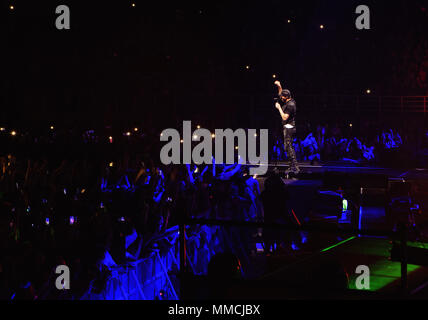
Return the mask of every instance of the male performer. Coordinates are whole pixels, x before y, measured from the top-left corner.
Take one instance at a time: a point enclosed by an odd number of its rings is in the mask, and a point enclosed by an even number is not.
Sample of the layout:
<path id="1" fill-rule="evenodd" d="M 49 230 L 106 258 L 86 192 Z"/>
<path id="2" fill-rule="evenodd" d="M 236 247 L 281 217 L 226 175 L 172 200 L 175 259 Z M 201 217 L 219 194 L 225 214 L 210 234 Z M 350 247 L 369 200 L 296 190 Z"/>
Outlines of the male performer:
<path id="1" fill-rule="evenodd" d="M 281 116 L 283 128 L 284 140 L 284 145 L 287 156 L 290 162 L 290 166 L 286 173 L 287 176 L 289 173 L 298 174 L 300 171 L 298 167 L 295 151 L 293 145 L 293 138 L 296 132 L 296 102 L 291 97 L 291 92 L 287 89 L 283 89 L 279 81 L 275 81 L 275 85 L 277 86 L 279 99 L 275 104 L 275 106 L 278 110 Z"/>

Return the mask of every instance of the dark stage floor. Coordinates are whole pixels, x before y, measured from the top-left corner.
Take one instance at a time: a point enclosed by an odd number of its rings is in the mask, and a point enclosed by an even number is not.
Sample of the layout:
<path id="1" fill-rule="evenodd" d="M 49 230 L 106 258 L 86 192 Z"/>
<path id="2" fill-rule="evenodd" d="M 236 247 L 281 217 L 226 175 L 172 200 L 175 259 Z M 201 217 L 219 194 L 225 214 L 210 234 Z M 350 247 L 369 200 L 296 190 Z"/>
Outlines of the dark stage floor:
<path id="1" fill-rule="evenodd" d="M 390 230 L 387 207 L 393 192 L 393 184 L 404 183 L 421 186 L 419 194 L 428 188 L 428 169 L 409 169 L 365 167 L 343 162 L 314 165 L 307 163 L 300 163 L 301 172 L 296 178 L 283 180 L 289 194 L 288 203 L 301 221 L 309 221 L 314 220 L 322 226 L 347 224 L 362 230 Z M 319 266 L 327 261 L 341 265 L 347 271 L 349 282 L 349 289 L 356 289 L 355 285 L 357 276 L 355 268 L 359 265 L 367 265 L 370 270 L 370 292 L 391 295 L 401 292 L 401 262 L 391 260 L 392 240 L 387 236 L 370 236 L 352 235 L 338 237 L 319 232 L 308 235 L 306 243 L 300 245 L 300 250 L 293 252 L 293 262 L 289 264 L 290 252 L 280 253 L 267 257 L 264 266 L 270 271 L 261 278 L 268 280 L 279 280 L 290 286 L 301 287 L 302 283 L 294 283 L 293 279 L 308 279 L 307 287 L 311 287 L 311 276 L 314 272 L 314 266 Z M 337 183 L 345 186 L 344 194 L 358 204 L 353 212 L 354 218 L 343 222 L 332 212 L 318 212 L 311 216 L 307 213 L 317 207 L 320 191 L 325 190 L 335 191 L 334 187 Z M 427 207 L 428 196 L 424 201 L 423 196 L 419 201 L 420 210 L 416 220 L 416 228 L 410 231 L 413 235 L 409 238 L 408 247 L 428 248 L 427 238 L 428 230 L 426 221 L 428 221 Z M 408 292 L 412 297 L 425 296 L 428 289 L 428 267 L 408 263 Z M 264 183 L 270 172 L 277 171 L 281 176 L 288 167 L 287 163 L 270 163 L 268 174 L 257 178 L 263 191 Z M 294 295 L 283 292 L 285 297 Z"/>

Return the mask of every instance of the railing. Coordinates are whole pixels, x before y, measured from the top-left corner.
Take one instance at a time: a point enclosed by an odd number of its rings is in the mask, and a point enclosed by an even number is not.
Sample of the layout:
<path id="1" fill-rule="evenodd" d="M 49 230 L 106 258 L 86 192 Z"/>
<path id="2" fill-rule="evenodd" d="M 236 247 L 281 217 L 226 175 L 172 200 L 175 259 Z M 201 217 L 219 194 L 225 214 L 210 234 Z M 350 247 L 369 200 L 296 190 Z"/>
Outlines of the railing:
<path id="1" fill-rule="evenodd" d="M 166 240 L 171 243 L 171 248 L 166 252 L 161 253 L 158 249 L 153 250 L 148 257 L 139 260 L 118 265 L 110 268 L 111 275 L 108 280 L 103 291 L 99 293 L 94 293 L 91 286 L 81 300 L 154 300 L 159 299 L 178 300 L 178 294 L 174 285 L 170 277 L 170 272 L 174 267 L 177 271 L 179 266 L 178 257 L 178 245 L 177 236 L 178 228 L 177 226 L 170 229 L 160 238 L 155 241 Z"/>
<path id="2" fill-rule="evenodd" d="M 179 245 L 178 236 L 178 226 L 174 226 L 169 229 L 160 237 L 149 242 L 155 243 L 168 241 L 170 246 L 167 251 L 156 249 L 153 250 L 148 257 L 131 262 L 124 263 L 110 268 L 111 275 L 108 280 L 104 289 L 99 293 L 94 293 L 91 286 L 87 292 L 81 299 L 86 300 L 179 300 L 179 287 L 178 282 L 173 281 L 170 276 L 172 272 L 177 275 L 180 267 Z M 187 247 L 185 264 L 193 274 L 198 275 L 206 274 L 209 260 L 216 253 L 213 245 L 216 240 L 221 241 L 223 246 L 233 248 L 233 243 L 223 243 L 229 240 L 215 239 L 211 238 L 206 248 L 210 254 L 202 259 L 199 256 L 199 252 L 202 248 L 197 235 L 193 234 L 186 234 L 186 241 Z M 228 236 L 222 233 L 222 238 Z M 239 255 L 243 254 L 240 250 Z"/>
<path id="3" fill-rule="evenodd" d="M 177 226 L 173 228 L 174 235 L 171 248 L 167 252 L 161 253 L 156 249 L 146 258 L 112 268 L 112 274 L 106 285 L 105 289 L 100 293 L 94 293 L 90 290 L 81 299 L 100 300 L 154 300 L 158 299 L 177 300 L 183 297 L 180 293 L 186 285 L 185 275 L 189 272 L 195 275 L 203 275 L 207 273 L 208 261 L 200 261 L 196 262 L 199 248 L 194 242 L 194 238 L 185 234 L 190 231 L 189 227 L 197 225 L 202 226 L 216 226 L 221 228 L 223 241 L 222 246 L 227 246 L 238 256 L 245 259 L 245 249 L 238 247 L 234 250 L 232 241 L 226 231 L 227 227 L 239 228 L 239 227 L 256 229 L 260 228 L 277 229 L 292 231 L 302 231 L 342 235 L 351 235 L 355 236 L 362 235 L 399 238 L 401 257 L 401 294 L 407 294 L 407 263 L 407 230 L 404 226 L 398 232 L 374 230 L 363 230 L 354 228 L 309 226 L 305 225 L 300 226 L 273 224 L 261 222 L 212 220 L 206 219 L 187 219 L 179 227 L 179 232 Z M 173 269 L 177 275 L 179 283 L 171 281 L 170 274 Z M 208 248 L 212 255 L 216 253 L 212 245 L 214 241 L 209 241 L 210 246 Z M 244 263 L 243 268 L 249 265 Z"/>
<path id="4" fill-rule="evenodd" d="M 217 128 L 218 123 L 226 122 L 228 126 L 252 127 L 270 126 L 278 120 L 278 115 L 273 105 L 274 94 L 234 94 L 218 94 L 208 99 L 203 94 L 191 94 L 174 98 L 174 105 L 177 110 L 184 106 L 185 114 L 181 114 L 177 119 L 204 119 L 203 126 Z M 299 119 L 314 117 L 318 119 L 323 115 L 344 117 L 351 118 L 363 116 L 368 114 L 381 117 L 390 116 L 395 117 L 405 115 L 411 116 L 426 115 L 428 111 L 427 105 L 428 101 L 428 96 L 380 96 L 371 94 L 359 95 L 349 95 L 333 94 L 329 95 L 313 94 L 300 94 L 296 91 L 294 97 L 297 103 Z M 222 111 L 226 105 L 230 111 L 230 116 L 225 120 L 219 115 L 214 114 L 208 118 L 203 114 L 207 109 L 215 110 L 219 107 Z M 201 101 L 204 101 L 204 107 L 201 109 Z"/>
<path id="5" fill-rule="evenodd" d="M 377 112 L 381 111 L 400 112 L 408 112 L 427 113 L 427 108 L 428 96 L 383 96 L 370 94 L 360 95 L 330 94 L 300 94 L 296 93 L 294 96 L 299 106 L 304 109 L 309 108 L 339 108 L 342 110 L 357 111 L 366 111 L 368 110 Z M 241 94 L 231 95 L 219 94 L 211 99 L 216 104 L 222 104 L 227 103 L 233 105 L 237 105 L 242 104 L 250 108 L 254 107 L 257 109 L 271 105 L 273 96 L 274 95 L 260 94 L 245 95 Z M 189 105 L 200 105 L 200 101 L 206 99 L 203 95 L 197 94 L 193 94 L 190 96 L 186 96 L 186 103 Z"/>
<path id="6" fill-rule="evenodd" d="M 368 94 L 366 95 L 303 95 L 299 96 L 299 104 L 304 108 L 308 108 L 313 107 L 338 109 L 347 111 L 364 112 L 368 111 L 381 113 L 382 112 L 395 112 L 418 113 L 426 113 L 428 96 L 376 96 Z"/>

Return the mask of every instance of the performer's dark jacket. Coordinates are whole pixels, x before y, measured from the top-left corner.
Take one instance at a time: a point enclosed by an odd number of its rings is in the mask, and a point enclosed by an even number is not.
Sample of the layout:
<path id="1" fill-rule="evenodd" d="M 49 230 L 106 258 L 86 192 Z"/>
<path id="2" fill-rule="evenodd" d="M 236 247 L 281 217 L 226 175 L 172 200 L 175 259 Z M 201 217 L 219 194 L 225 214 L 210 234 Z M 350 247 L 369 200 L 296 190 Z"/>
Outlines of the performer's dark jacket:
<path id="1" fill-rule="evenodd" d="M 285 114 L 289 114 L 289 116 L 287 120 L 282 120 L 282 123 L 284 126 L 288 124 L 292 125 L 294 127 L 296 126 L 295 121 L 296 123 L 296 103 L 294 99 L 291 99 L 285 103 L 280 100 L 279 101 L 280 104 L 282 109 Z"/>

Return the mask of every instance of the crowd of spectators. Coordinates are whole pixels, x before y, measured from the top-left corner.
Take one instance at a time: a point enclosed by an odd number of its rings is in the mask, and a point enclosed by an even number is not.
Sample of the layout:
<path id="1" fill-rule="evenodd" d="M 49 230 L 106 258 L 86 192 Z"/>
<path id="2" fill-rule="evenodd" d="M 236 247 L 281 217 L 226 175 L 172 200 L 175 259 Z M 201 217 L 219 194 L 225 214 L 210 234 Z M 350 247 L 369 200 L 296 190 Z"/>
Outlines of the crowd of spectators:
<path id="1" fill-rule="evenodd" d="M 54 154 L 47 155 L 48 149 L 40 147 L 36 155 L 23 151 L 19 155 L 3 154 L 0 158 L 0 252 L 0 299 L 70 299 L 82 297 L 88 289 L 99 291 L 103 289 L 111 267 L 129 260 L 139 260 L 152 252 L 151 240 L 161 235 L 167 229 L 177 224 L 181 216 L 229 218 L 245 220 L 261 218 L 262 209 L 259 197 L 260 191 L 257 182 L 242 164 L 199 166 L 192 165 L 182 166 L 164 166 L 156 163 L 156 157 L 146 157 L 141 142 L 143 138 L 137 139 L 112 157 L 102 150 L 114 144 L 109 142 L 102 148 L 92 132 L 84 132 L 82 142 L 93 151 L 67 144 L 68 152 L 61 153 L 56 150 L 59 146 L 52 137 L 44 142 L 54 150 Z M 73 290 L 55 291 L 55 267 L 61 264 L 66 265 L 72 269 Z"/>
<path id="2" fill-rule="evenodd" d="M 372 164 L 388 165 L 397 161 L 397 155 L 406 155 L 408 160 L 412 160 L 406 165 L 413 166 L 416 162 L 418 166 L 423 166 L 428 148 L 428 131 L 422 129 L 412 132 L 399 128 L 380 128 L 374 127 L 354 132 L 352 129 L 352 124 L 345 124 L 341 125 L 337 124 L 331 126 L 324 124 L 317 125 L 314 130 L 309 126 L 303 130 L 294 140 L 294 145 L 297 157 L 299 161 L 308 161 L 312 164 L 316 163 L 332 161 L 344 161 L 359 164 Z M 273 151 L 273 159 L 278 161 L 287 159 L 283 145 L 282 138 L 279 134 L 274 140 Z"/>

